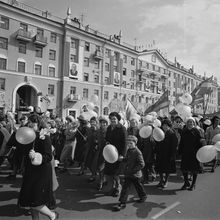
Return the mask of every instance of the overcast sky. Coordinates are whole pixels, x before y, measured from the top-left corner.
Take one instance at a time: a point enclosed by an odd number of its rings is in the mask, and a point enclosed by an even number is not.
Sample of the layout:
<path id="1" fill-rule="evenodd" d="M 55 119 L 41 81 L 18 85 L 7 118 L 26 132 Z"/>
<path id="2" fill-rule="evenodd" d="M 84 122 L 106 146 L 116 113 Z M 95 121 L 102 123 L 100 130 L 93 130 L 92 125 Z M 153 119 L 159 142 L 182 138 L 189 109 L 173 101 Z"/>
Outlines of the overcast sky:
<path id="1" fill-rule="evenodd" d="M 65 18 L 67 9 L 70 5 L 73 19 L 75 17 L 79 18 L 83 14 L 84 25 L 88 25 L 92 28 L 109 35 L 116 34 L 121 30 L 123 35 L 123 41 L 134 45 L 147 46 L 155 42 L 155 47 L 159 48 L 167 57 L 172 62 L 176 56 L 178 62 L 187 68 L 194 66 L 195 72 L 203 76 L 205 71 L 207 76 L 213 75 L 217 77 L 220 84 L 220 0 L 19 0 L 19 1 L 43 10 L 47 10 L 53 14 L 60 17 Z"/>

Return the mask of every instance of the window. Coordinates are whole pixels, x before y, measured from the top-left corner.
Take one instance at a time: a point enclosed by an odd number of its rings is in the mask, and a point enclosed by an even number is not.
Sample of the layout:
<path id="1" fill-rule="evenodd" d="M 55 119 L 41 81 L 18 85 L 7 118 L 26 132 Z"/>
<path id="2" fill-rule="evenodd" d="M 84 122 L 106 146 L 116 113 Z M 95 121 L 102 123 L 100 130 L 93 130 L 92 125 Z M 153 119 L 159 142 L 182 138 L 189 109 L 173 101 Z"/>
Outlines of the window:
<path id="1" fill-rule="evenodd" d="M 83 80 L 84 81 L 89 81 L 89 74 L 88 73 L 84 73 Z"/>
<path id="2" fill-rule="evenodd" d="M 103 110 L 103 114 L 105 115 L 109 115 L 109 108 L 107 107 L 106 106 Z"/>
<path id="3" fill-rule="evenodd" d="M 96 90 L 94 90 L 94 95 L 100 96 L 99 95 L 99 90 L 94 89 Z"/>
<path id="4" fill-rule="evenodd" d="M 5 90 L 5 79 L 4 78 L 0 78 L 0 90 Z"/>
<path id="5" fill-rule="evenodd" d="M 6 70 L 7 63 L 7 59 L 3 58 L 0 57 L 0 69 L 5 70 Z"/>
<path id="6" fill-rule="evenodd" d="M 97 51 L 101 51 L 101 47 L 97 45 L 96 44 L 96 49 Z"/>
<path id="7" fill-rule="evenodd" d="M 118 52 L 114 52 L 114 61 L 117 61 L 119 56 L 119 53 Z"/>
<path id="8" fill-rule="evenodd" d="M 48 87 L 48 95 L 54 95 L 54 85 L 53 84 L 49 84 Z"/>
<path id="9" fill-rule="evenodd" d="M 2 16 L 0 16 L 0 28 L 4 29 L 9 30 L 9 18 Z"/>
<path id="10" fill-rule="evenodd" d="M 123 62 L 126 63 L 127 63 L 127 56 L 125 55 L 123 55 Z"/>
<path id="11" fill-rule="evenodd" d="M 26 53 L 26 43 L 20 42 L 19 43 L 19 53 L 27 54 Z"/>
<path id="12" fill-rule="evenodd" d="M 131 65 L 135 65 L 135 58 L 131 58 Z"/>
<path id="13" fill-rule="evenodd" d="M 109 98 L 109 92 L 108 91 L 104 91 L 104 100 L 108 100 Z"/>
<path id="14" fill-rule="evenodd" d="M 20 29 L 22 29 L 22 30 L 27 32 L 28 30 L 28 25 L 23 23 L 20 23 Z"/>
<path id="15" fill-rule="evenodd" d="M 122 87 L 125 88 L 126 88 L 126 83 L 127 85 L 126 81 L 123 81 L 122 83 Z"/>
<path id="16" fill-rule="evenodd" d="M 109 71 L 108 72 L 110 71 L 110 64 L 109 63 L 105 63 L 105 71 Z"/>
<path id="17" fill-rule="evenodd" d="M 95 69 L 99 69 L 100 67 L 100 62 L 99 61 L 95 61 Z"/>
<path id="18" fill-rule="evenodd" d="M 113 96 L 116 100 L 118 97 L 118 93 L 116 92 L 114 92 L 114 96 Z"/>
<path id="19" fill-rule="evenodd" d="M 76 39 L 71 38 L 71 48 L 77 48 L 77 46 Z"/>
<path id="20" fill-rule="evenodd" d="M 84 65 L 85 67 L 89 67 L 89 58 L 84 58 Z"/>
<path id="21" fill-rule="evenodd" d="M 49 59 L 51 60 L 55 60 L 56 58 L 56 51 L 54 50 L 50 50 L 49 53 Z"/>
<path id="22" fill-rule="evenodd" d="M 107 49 L 105 49 L 105 55 L 108 59 L 109 58 L 111 54 L 111 50 Z"/>
<path id="23" fill-rule="evenodd" d="M 75 95 L 76 93 L 76 87 L 71 86 L 70 89 L 70 94 L 71 94 Z"/>
<path id="24" fill-rule="evenodd" d="M 49 75 L 48 73 L 49 77 L 55 77 L 55 67 L 49 67 Z"/>
<path id="25" fill-rule="evenodd" d="M 85 42 L 85 51 L 90 51 L 90 43 L 89 42 Z"/>
<path id="26" fill-rule="evenodd" d="M 41 47 L 36 47 L 35 50 L 35 56 L 41 58 L 42 58 L 43 52 L 43 48 Z"/>
<path id="27" fill-rule="evenodd" d="M 131 82 L 130 84 L 130 88 L 133 89 L 134 89 L 134 82 Z"/>
<path id="28" fill-rule="evenodd" d="M 142 97 L 140 95 L 139 97 L 139 103 L 143 102 L 142 101 Z"/>
<path id="29" fill-rule="evenodd" d="M 131 77 L 134 78 L 135 76 L 135 71 L 133 70 L 131 70 Z"/>
<path id="30" fill-rule="evenodd" d="M 126 76 L 126 68 L 123 68 L 123 76 Z"/>
<path id="31" fill-rule="evenodd" d="M 35 68 L 34 71 L 36 75 L 41 75 L 42 71 L 42 66 L 39 64 L 35 64 Z"/>
<path id="32" fill-rule="evenodd" d="M 105 77 L 104 81 L 107 86 L 109 83 L 109 78 L 107 77 Z"/>
<path id="33" fill-rule="evenodd" d="M 6 38 L 0 37 L 0 48 L 5 49 L 7 50 L 8 48 L 8 39 Z"/>
<path id="34" fill-rule="evenodd" d="M 51 33 L 50 38 L 50 42 L 55 43 L 56 43 L 57 38 L 57 34 L 52 32 Z"/>
<path id="35" fill-rule="evenodd" d="M 84 88 L 83 91 L 83 98 L 89 99 L 88 98 L 88 89 Z"/>
<path id="36" fill-rule="evenodd" d="M 97 75 L 94 76 L 94 81 L 95 83 L 99 83 L 99 76 Z"/>
<path id="37" fill-rule="evenodd" d="M 76 63 L 77 61 L 77 56 L 73 54 L 71 54 L 70 57 L 71 62 L 72 62 Z"/>
<path id="38" fill-rule="evenodd" d="M 37 28 L 37 35 L 42 36 L 44 36 L 44 30 L 40 28 Z"/>
<path id="39" fill-rule="evenodd" d="M 18 72 L 23 72 L 24 74 L 25 70 L 25 62 L 19 61 L 18 62 Z"/>

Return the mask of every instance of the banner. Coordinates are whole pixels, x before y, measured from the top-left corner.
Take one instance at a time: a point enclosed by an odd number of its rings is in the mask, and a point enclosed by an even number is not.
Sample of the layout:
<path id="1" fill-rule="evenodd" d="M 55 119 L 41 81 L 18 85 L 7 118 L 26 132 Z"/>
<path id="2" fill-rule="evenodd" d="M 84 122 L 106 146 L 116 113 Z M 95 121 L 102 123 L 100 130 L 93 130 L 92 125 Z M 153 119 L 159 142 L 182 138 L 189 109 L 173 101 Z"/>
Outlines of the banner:
<path id="1" fill-rule="evenodd" d="M 125 107 L 126 119 L 129 120 L 131 119 L 131 117 L 137 114 L 138 114 L 138 112 L 134 105 L 133 105 L 129 99 L 127 99 L 126 106 Z"/>
<path id="2" fill-rule="evenodd" d="M 168 95 L 168 90 L 166 90 L 162 96 L 158 99 L 158 101 L 145 110 L 145 115 L 146 115 L 151 112 L 153 111 L 157 112 L 161 109 L 168 107 L 169 107 L 170 102 L 168 97 L 169 93 Z"/>
<path id="3" fill-rule="evenodd" d="M 208 78 L 203 81 L 192 91 L 191 95 L 193 99 L 193 100 L 191 104 L 192 106 L 195 105 L 200 104 L 198 103 L 203 103 L 204 99 L 204 95 L 209 94 L 211 94 L 212 90 L 212 82 L 213 76 L 209 77 L 211 78 Z"/>

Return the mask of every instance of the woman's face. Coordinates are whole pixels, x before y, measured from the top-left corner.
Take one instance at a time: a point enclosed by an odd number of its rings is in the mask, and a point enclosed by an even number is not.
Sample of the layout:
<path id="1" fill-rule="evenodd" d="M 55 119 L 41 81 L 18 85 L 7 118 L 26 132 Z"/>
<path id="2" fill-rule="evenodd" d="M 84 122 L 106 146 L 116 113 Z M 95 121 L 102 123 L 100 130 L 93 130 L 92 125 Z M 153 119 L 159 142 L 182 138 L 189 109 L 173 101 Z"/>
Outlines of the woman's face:
<path id="1" fill-rule="evenodd" d="M 110 119 L 111 126 L 112 125 L 114 126 L 117 125 L 119 121 L 118 120 L 116 116 L 112 116 Z"/>
<path id="2" fill-rule="evenodd" d="M 188 123 L 186 124 L 188 129 L 192 129 L 195 125 L 194 121 L 190 119 L 186 122 Z"/>
<path id="3" fill-rule="evenodd" d="M 32 128 L 34 131 L 38 131 L 38 124 L 34 122 L 28 121 L 28 127 Z"/>
<path id="4" fill-rule="evenodd" d="M 101 121 L 100 124 L 100 128 L 104 129 L 107 128 L 108 124 L 104 121 Z"/>
<path id="5" fill-rule="evenodd" d="M 91 120 L 90 123 L 91 127 L 95 127 L 93 128 L 97 127 L 97 122 L 95 120 Z"/>
<path id="6" fill-rule="evenodd" d="M 132 119 L 130 122 L 130 126 L 132 127 L 136 127 L 138 123 L 137 122 L 135 119 Z"/>

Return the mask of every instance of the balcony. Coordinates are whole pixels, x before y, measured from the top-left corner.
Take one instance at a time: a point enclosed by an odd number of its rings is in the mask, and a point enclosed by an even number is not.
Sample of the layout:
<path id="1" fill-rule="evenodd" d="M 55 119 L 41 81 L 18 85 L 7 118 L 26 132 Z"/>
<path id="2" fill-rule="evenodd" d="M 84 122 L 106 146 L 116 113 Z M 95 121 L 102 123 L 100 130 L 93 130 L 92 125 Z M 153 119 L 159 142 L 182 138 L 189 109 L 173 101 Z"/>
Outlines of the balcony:
<path id="1" fill-rule="evenodd" d="M 31 32 L 23 30 L 24 29 L 19 29 L 16 34 L 16 39 L 19 40 L 27 42 L 31 42 L 32 41 Z"/>
<path id="2" fill-rule="evenodd" d="M 94 55 L 94 59 L 98 60 L 102 60 L 103 58 L 103 52 L 99 50 L 96 50 Z"/>
<path id="3" fill-rule="evenodd" d="M 47 44 L 47 38 L 41 35 L 38 35 L 38 34 L 34 36 L 33 40 L 34 44 L 41 46 L 46 46 Z"/>
<path id="4" fill-rule="evenodd" d="M 68 102 L 76 102 L 80 100 L 80 95 L 73 94 L 69 94 L 68 97 Z"/>

